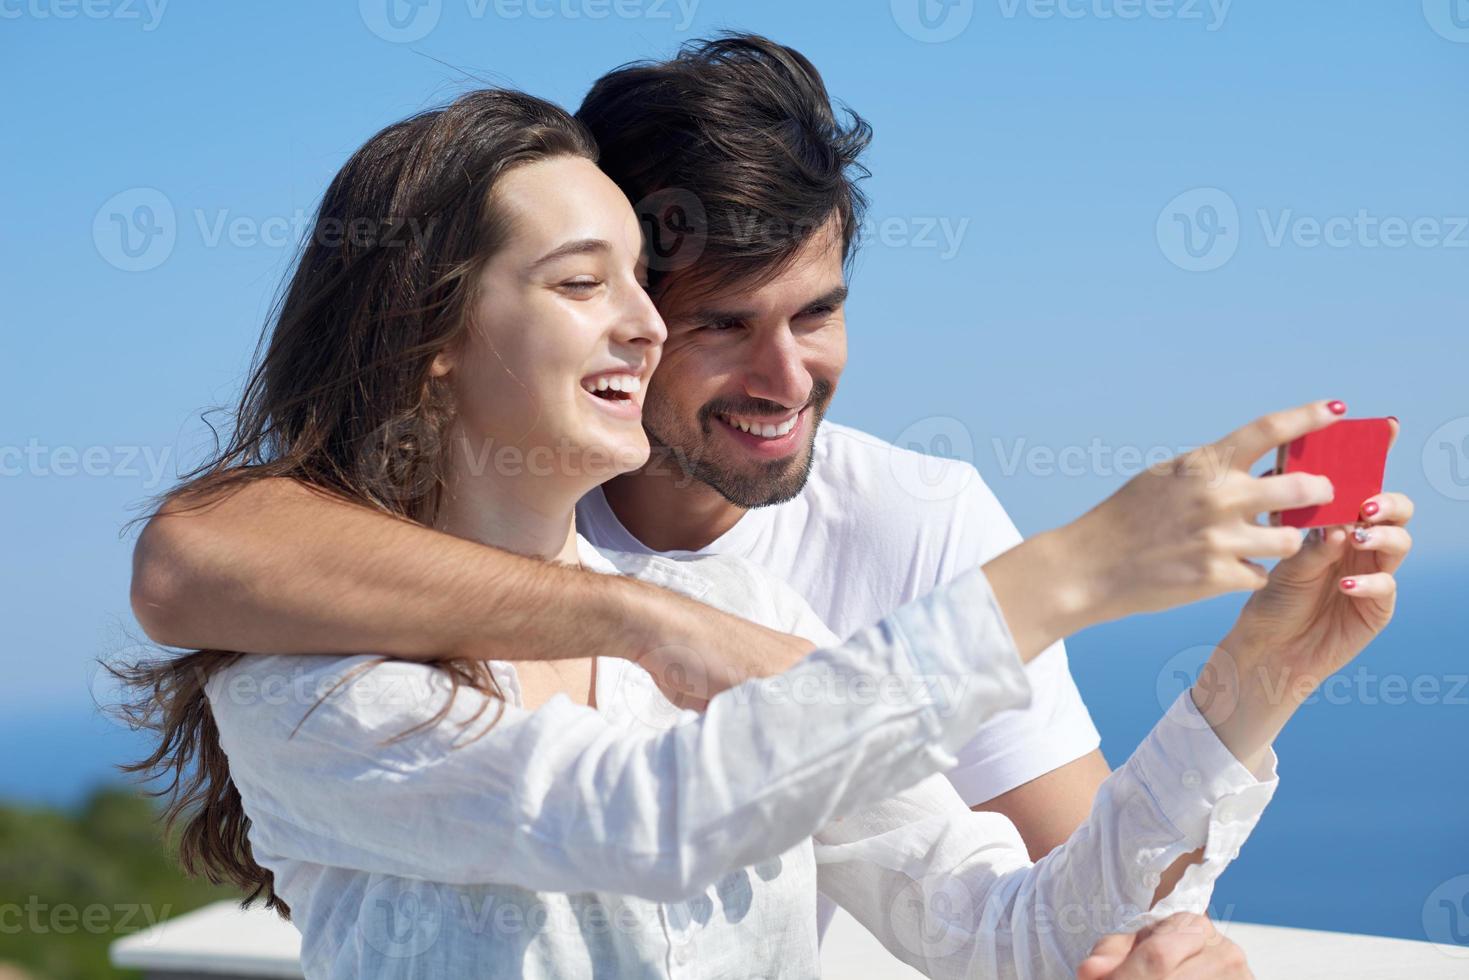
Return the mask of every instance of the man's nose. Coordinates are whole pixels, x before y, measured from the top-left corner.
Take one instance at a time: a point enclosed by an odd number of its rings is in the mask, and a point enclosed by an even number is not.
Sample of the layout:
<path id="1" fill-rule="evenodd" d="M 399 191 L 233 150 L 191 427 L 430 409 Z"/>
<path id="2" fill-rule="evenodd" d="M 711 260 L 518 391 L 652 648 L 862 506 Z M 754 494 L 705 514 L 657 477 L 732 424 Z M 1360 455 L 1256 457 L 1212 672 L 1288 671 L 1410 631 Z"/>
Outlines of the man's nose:
<path id="1" fill-rule="evenodd" d="M 779 403 L 789 408 L 799 408 L 809 400 L 814 380 L 805 365 L 801 350 L 790 330 L 784 326 L 762 336 L 751 351 L 751 358 L 745 369 L 744 386 L 749 396 Z"/>

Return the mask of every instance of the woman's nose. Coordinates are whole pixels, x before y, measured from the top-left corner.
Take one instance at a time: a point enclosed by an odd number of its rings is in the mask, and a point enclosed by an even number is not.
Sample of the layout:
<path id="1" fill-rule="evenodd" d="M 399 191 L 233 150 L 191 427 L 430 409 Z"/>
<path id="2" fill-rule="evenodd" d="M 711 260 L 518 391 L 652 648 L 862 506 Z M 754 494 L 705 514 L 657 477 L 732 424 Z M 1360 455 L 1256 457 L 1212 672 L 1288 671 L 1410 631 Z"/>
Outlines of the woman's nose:
<path id="1" fill-rule="evenodd" d="M 619 313 L 617 339 L 624 342 L 640 341 L 661 345 L 667 338 L 666 326 L 651 298 L 642 287 L 635 284 L 627 293 L 628 298 L 623 309 Z"/>

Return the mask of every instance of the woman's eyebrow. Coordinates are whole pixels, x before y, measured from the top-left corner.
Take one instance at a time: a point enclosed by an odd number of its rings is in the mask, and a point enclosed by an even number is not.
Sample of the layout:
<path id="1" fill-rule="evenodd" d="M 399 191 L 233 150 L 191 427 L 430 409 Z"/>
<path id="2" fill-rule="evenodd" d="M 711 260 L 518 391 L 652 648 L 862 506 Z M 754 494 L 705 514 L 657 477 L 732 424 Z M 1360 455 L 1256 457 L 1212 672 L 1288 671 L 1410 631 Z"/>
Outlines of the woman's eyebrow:
<path id="1" fill-rule="evenodd" d="M 598 239 L 580 239 L 567 242 L 555 248 L 532 263 L 530 267 L 533 270 L 558 259 L 573 255 L 606 252 L 611 251 L 611 245 L 606 240 Z"/>

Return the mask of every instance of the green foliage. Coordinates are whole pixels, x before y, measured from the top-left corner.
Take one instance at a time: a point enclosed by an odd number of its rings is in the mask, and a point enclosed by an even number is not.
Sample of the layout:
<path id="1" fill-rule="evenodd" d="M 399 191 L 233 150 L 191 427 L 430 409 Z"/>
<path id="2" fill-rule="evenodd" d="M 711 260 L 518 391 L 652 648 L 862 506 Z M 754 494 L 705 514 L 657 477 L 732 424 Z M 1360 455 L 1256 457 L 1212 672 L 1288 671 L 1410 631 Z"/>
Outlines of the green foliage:
<path id="1" fill-rule="evenodd" d="M 118 938 L 219 899 L 238 897 L 237 891 L 185 876 L 178 866 L 175 850 L 163 841 L 157 807 L 150 798 L 128 789 L 110 788 L 96 791 L 74 812 L 0 804 L 0 975 L 7 967 L 46 980 L 84 980 L 130 976 L 108 965 L 108 946 Z"/>

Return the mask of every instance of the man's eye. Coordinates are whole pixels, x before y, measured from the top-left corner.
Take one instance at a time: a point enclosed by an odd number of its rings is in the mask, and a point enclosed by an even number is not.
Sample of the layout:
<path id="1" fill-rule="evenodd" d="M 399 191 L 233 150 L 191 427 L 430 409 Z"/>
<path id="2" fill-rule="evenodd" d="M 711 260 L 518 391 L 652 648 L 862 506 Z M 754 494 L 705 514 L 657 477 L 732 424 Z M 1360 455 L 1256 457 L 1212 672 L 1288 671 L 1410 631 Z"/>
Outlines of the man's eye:
<path id="1" fill-rule="evenodd" d="M 829 305 L 822 305 L 807 309 L 803 313 L 804 316 L 823 316 L 831 314 L 835 308 Z"/>
<path id="2" fill-rule="evenodd" d="M 739 321 L 732 319 L 716 320 L 708 321 L 702 325 L 702 329 L 713 331 L 721 331 L 735 328 L 739 325 Z"/>

